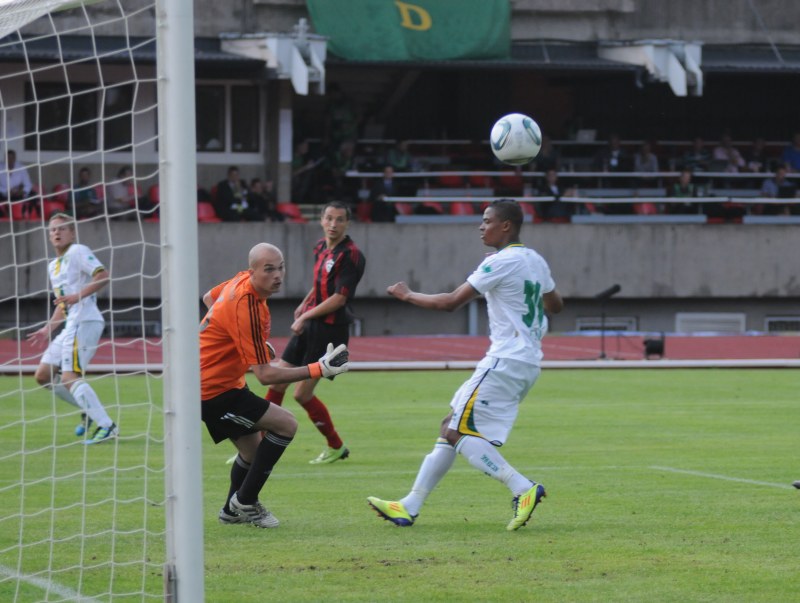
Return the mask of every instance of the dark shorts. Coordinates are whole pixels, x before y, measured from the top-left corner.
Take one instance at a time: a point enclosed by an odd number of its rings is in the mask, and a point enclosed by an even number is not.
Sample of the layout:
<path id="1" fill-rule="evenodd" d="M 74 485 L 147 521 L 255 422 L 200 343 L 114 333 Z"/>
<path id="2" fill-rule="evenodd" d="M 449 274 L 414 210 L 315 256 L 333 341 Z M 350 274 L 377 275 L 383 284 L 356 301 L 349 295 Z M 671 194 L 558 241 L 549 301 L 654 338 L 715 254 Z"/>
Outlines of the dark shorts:
<path id="1" fill-rule="evenodd" d="M 301 366 L 316 362 L 326 353 L 327 343 L 333 343 L 334 347 L 349 343 L 349 324 L 343 324 L 330 325 L 318 320 L 311 320 L 306 323 L 302 333 L 291 337 L 282 355 L 282 360 L 294 366 Z"/>
<path id="2" fill-rule="evenodd" d="M 240 436 L 258 432 L 254 425 L 261 419 L 271 403 L 246 388 L 230 390 L 210 399 L 201 401 L 201 416 L 214 442 L 218 443 L 226 439 L 237 440 Z"/>

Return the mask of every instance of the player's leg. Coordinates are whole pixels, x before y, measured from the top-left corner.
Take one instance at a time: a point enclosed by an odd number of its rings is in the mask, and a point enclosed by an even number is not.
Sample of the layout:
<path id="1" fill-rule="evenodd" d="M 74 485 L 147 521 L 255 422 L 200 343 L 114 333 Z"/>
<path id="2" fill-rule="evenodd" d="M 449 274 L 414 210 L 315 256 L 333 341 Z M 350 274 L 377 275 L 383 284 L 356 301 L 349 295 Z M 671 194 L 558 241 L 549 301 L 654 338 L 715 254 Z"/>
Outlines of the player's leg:
<path id="1" fill-rule="evenodd" d="M 407 527 L 413 525 L 426 499 L 450 469 L 456 456 L 455 450 L 445 437 L 447 427 L 451 417 L 449 413 L 442 422 L 439 435 L 433 449 L 423 460 L 410 492 L 403 498 L 398 501 L 381 500 L 376 497 L 368 497 L 368 502 L 378 513 L 382 517 L 401 527 Z"/>
<path id="2" fill-rule="evenodd" d="M 34 375 L 35 380 L 39 385 L 52 390 L 56 396 L 74 406 L 78 408 L 82 408 L 78 401 L 76 400 L 67 387 L 63 384 L 60 373 L 62 343 L 64 338 L 64 330 L 60 334 L 51 341 L 42 357 Z"/>
<path id="3" fill-rule="evenodd" d="M 87 444 L 99 443 L 118 436 L 118 428 L 106 411 L 95 391 L 83 377 L 86 368 L 94 356 L 104 327 L 103 322 L 93 321 L 69 325 L 65 329 L 61 355 L 61 369 L 62 381 L 83 409 L 89 420 L 83 419 L 84 430 L 93 421 L 97 426 L 91 437 L 86 440 Z M 76 429 L 76 434 L 83 435 L 80 424 Z"/>
<path id="4" fill-rule="evenodd" d="M 309 379 L 296 383 L 294 391 L 294 398 L 303 408 L 311 421 L 321 434 L 326 438 L 327 446 L 320 455 L 310 461 L 311 464 L 328 464 L 349 457 L 349 451 L 336 430 L 328 408 L 314 393 L 319 379 Z M 308 322 L 303 333 L 291 338 L 283 354 L 279 366 L 302 366 L 315 362 L 326 353 L 328 342 L 335 346 L 348 343 L 348 325 L 330 326 L 315 320 Z"/>
<path id="5" fill-rule="evenodd" d="M 486 358 L 480 363 L 476 372 L 483 371 L 469 395 L 454 401 L 453 415 L 447 429 L 447 439 L 464 458 L 475 468 L 506 485 L 512 493 L 515 513 L 507 529 L 517 529 L 526 523 L 535 507 L 546 495 L 544 487 L 523 475 L 510 464 L 499 451 L 509 434 L 517 415 L 519 402 L 523 399 L 538 377 L 540 371 L 538 367 L 503 359 Z"/>

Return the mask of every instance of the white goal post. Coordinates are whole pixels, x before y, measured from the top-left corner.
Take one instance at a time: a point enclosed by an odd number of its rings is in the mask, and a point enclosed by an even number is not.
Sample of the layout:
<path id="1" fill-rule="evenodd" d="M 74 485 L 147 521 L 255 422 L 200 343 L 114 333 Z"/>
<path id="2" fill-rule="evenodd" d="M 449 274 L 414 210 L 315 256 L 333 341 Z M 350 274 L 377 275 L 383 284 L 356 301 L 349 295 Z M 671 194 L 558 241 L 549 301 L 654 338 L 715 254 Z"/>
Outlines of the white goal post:
<path id="1" fill-rule="evenodd" d="M 101 601 L 132 600 L 192 603 L 204 601 L 203 526 L 198 328 L 198 237 L 197 233 L 193 0 L 0 0 L 0 601 Z M 48 265 L 57 256 L 48 239 L 48 218 L 59 211 L 75 215 L 75 242 L 89 247 L 111 275 L 107 285 L 96 294 L 106 329 L 83 381 L 92 389 L 119 430 L 117 437 L 89 446 L 90 432 L 77 436 L 83 401 L 66 403 L 56 383 L 39 385 L 31 373 L 44 353 L 25 337 L 46 324 L 54 308 Z M 149 361 L 148 354 L 158 347 L 164 362 Z"/>

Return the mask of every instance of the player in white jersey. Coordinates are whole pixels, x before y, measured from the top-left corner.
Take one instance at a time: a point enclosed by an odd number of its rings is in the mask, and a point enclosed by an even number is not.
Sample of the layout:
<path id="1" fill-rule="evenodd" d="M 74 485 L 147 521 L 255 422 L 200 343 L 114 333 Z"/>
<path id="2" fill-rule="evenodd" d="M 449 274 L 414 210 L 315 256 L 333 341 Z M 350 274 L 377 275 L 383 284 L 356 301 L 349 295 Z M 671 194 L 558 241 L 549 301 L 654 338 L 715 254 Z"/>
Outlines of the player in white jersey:
<path id="1" fill-rule="evenodd" d="M 451 410 L 442 423 L 439 437 L 432 452 L 425 457 L 409 494 L 398 502 L 368 497 L 369 504 L 384 518 L 399 526 L 412 526 L 426 498 L 450 468 L 458 452 L 476 468 L 506 485 L 512 492 L 514 514 L 506 529 L 515 530 L 526 524 L 534 509 L 546 494 L 544 486 L 522 475 L 503 458 L 498 449 L 505 442 L 516 419 L 519 405 L 539 376 L 542 355 L 541 340 L 547 329 L 546 313 L 559 313 L 563 307 L 563 301 L 556 288 L 547 263 L 537 252 L 522 245 L 519 234 L 523 221 L 523 212 L 515 200 L 498 199 L 485 209 L 480 230 L 484 244 L 497 249 L 497 253 L 488 256 L 461 286 L 449 293 L 425 294 L 413 291 L 403 281 L 390 286 L 387 292 L 399 299 L 424 308 L 452 311 L 484 294 L 487 302 L 491 346 L 472 375 L 456 392 L 450 404 Z"/>
<path id="2" fill-rule="evenodd" d="M 35 374 L 36 381 L 41 385 L 52 389 L 57 396 L 82 410 L 81 422 L 74 431 L 77 436 L 84 436 L 92 424 L 96 424 L 96 430 L 85 440 L 85 444 L 95 444 L 118 436 L 118 429 L 107 413 L 94 390 L 83 377 L 84 371 L 94 356 L 104 325 L 104 319 L 97 306 L 96 293 L 107 285 L 110 277 L 108 271 L 87 246 L 75 242 L 75 225 L 72 216 L 57 212 L 49 220 L 49 240 L 58 256 L 48 264 L 49 277 L 55 295 L 53 312 L 46 324 L 29 335 L 28 339 L 38 345 L 50 341 Z M 51 340 L 52 335 L 63 323 L 64 329 Z"/>

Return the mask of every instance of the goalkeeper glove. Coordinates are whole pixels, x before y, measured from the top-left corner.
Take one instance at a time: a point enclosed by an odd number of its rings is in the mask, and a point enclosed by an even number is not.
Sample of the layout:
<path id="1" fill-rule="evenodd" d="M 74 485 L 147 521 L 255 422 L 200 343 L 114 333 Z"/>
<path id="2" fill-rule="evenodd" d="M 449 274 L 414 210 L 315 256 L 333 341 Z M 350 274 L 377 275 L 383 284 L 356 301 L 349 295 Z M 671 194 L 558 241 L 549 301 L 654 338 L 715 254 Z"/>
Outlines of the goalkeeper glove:
<path id="1" fill-rule="evenodd" d="M 311 378 L 316 378 L 325 377 L 332 380 L 334 376 L 349 370 L 349 353 L 345 344 L 341 344 L 334 348 L 332 343 L 329 343 L 325 354 L 320 358 L 318 362 L 308 365 Z"/>

